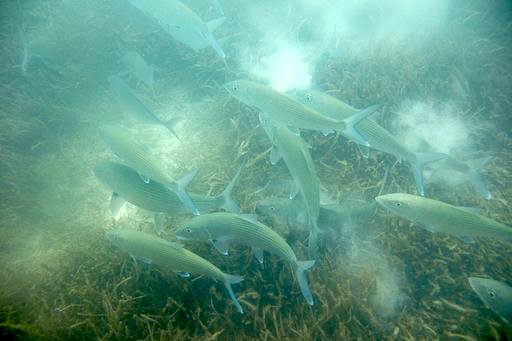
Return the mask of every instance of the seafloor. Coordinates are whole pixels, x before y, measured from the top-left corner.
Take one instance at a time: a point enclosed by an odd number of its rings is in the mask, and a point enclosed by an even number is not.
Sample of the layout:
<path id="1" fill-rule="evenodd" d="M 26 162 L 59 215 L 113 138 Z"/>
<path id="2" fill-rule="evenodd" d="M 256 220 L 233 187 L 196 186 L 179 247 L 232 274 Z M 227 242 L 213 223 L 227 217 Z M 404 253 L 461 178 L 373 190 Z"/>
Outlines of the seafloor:
<path id="1" fill-rule="evenodd" d="M 122 2 L 89 1 L 86 5 L 69 2 L 51 2 L 51 7 L 33 5 L 27 15 L 45 29 L 45 37 L 32 36 L 41 56 L 33 57 L 27 74 L 23 78 L 17 65 L 20 53 L 14 17 L 15 2 L 0 3 L 0 124 L 0 338 L 5 339 L 173 339 L 411 339 L 512 339 L 512 329 L 485 307 L 468 285 L 467 276 L 489 277 L 512 283 L 512 248 L 510 242 L 480 239 L 472 245 L 443 234 L 433 234 L 381 211 L 369 220 L 355 226 L 352 238 L 343 238 L 342 226 L 334 243 L 323 245 L 316 265 L 308 274 L 315 301 L 312 307 L 305 303 L 289 266 L 270 255 L 260 267 L 246 247 L 237 247 L 225 258 L 206 245 L 188 243 L 188 247 L 229 273 L 244 275 L 245 281 L 233 287 L 246 313 L 237 314 L 220 284 L 203 277 L 182 278 L 135 261 L 111 245 L 103 233 L 113 226 L 153 230 L 151 214 L 132 208 L 129 215 L 114 223 L 108 210 L 110 194 L 91 173 L 99 160 L 114 159 L 96 135 L 98 124 L 119 123 L 140 134 L 177 177 L 193 169 L 201 170 L 190 188 L 196 192 L 219 193 L 242 162 L 246 162 L 234 193 L 244 212 L 252 212 L 268 180 L 286 177 L 284 165 L 272 167 L 268 161 L 270 145 L 258 123 L 256 112 L 234 101 L 220 86 L 224 81 L 247 76 L 234 67 L 226 71 L 210 50 L 200 55 L 183 48 L 157 31 L 146 35 L 137 25 L 115 15 Z M 484 175 L 495 200 L 485 201 L 465 183 L 455 189 L 427 182 L 428 196 L 461 206 L 480 206 L 493 219 L 512 225 L 512 80 L 512 21 L 494 19 L 509 7 L 506 1 L 458 1 L 449 19 L 453 28 L 423 49 L 405 50 L 398 56 L 378 46 L 363 59 L 325 57 L 317 66 L 313 83 L 359 108 L 375 103 L 385 103 L 384 126 L 404 99 L 428 99 L 431 103 L 451 101 L 450 69 L 455 64 L 469 75 L 470 93 L 458 103 L 457 117 L 472 127 L 472 144 L 481 154 L 495 156 Z M 322 184 L 333 198 L 343 199 L 347 193 L 358 193 L 369 202 L 378 192 L 386 164 L 392 164 L 387 192 L 415 192 L 408 168 L 382 153 L 372 152 L 369 159 L 362 158 L 354 144 L 339 137 L 325 138 L 321 133 L 305 133 Z M 179 130 L 184 143 L 177 142 L 167 131 L 123 120 L 105 79 L 119 68 L 116 59 L 124 45 L 136 46 L 158 64 L 155 98 L 147 91 L 137 93 L 160 115 L 179 113 L 186 118 Z M 244 27 L 242 19 L 232 19 L 219 29 L 238 33 L 224 43 L 226 52 L 235 51 Z M 306 232 L 297 231 L 286 237 L 301 259 L 305 257 Z M 186 216 L 166 216 L 166 237 L 173 238 L 173 230 Z M 383 271 L 397 280 L 394 290 L 381 287 Z"/>

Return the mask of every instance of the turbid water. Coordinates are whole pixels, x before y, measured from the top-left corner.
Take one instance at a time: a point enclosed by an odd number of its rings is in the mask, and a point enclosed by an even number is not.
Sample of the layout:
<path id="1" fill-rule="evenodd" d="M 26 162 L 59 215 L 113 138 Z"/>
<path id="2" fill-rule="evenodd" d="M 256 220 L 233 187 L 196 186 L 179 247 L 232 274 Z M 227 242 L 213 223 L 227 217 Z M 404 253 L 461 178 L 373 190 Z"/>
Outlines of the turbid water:
<path id="1" fill-rule="evenodd" d="M 413 211 L 375 209 L 377 196 L 399 192 L 419 196 L 409 160 L 398 160 L 401 154 L 373 144 L 387 137 L 394 147 L 423 155 L 445 153 L 445 159 L 426 163 L 422 173 L 425 197 L 486 218 L 504 228 L 512 226 L 512 80 L 512 5 L 507 1 L 359 1 L 313 0 L 287 1 L 99 1 L 23 0 L 0 2 L 0 213 L 0 337 L 25 340 L 158 339 L 373 339 L 512 339 L 509 313 L 512 260 L 512 241 L 486 234 L 458 235 L 468 226 L 441 226 Z M 137 141 L 137 158 L 152 157 L 169 179 L 179 180 L 188 174 L 196 174 L 183 189 L 203 215 L 240 206 L 244 219 L 254 219 L 275 232 L 258 234 L 258 242 L 232 238 L 236 230 L 217 235 L 205 228 L 200 240 L 177 240 L 175 232 L 194 216 L 169 187 L 113 152 L 97 134 L 100 126 L 118 126 Z M 300 107 L 316 99 L 307 92 L 327 94 L 356 110 L 381 105 L 364 125 L 373 135 L 368 137 L 354 125 L 361 146 L 343 136 L 338 126 L 329 129 L 308 117 L 306 127 L 290 115 L 330 116 L 323 105 Z M 286 111 L 286 124 L 273 122 L 279 111 L 262 127 L 259 109 L 233 97 L 224 85 L 243 78 L 272 89 L 291 99 L 278 102 Z M 295 272 L 295 263 L 260 247 L 267 244 L 266 236 L 274 236 L 282 249 L 313 266 L 304 272 L 313 299 L 304 300 Z M 125 200 L 93 174 L 95 167 L 116 162 L 130 180 L 122 182 L 124 193 L 137 193 Z M 139 246 L 138 235 L 148 239 L 141 251 L 108 240 L 118 233 L 131 236 L 130 243 Z M 285 148 L 272 138 L 273 124 L 294 142 Z M 308 253 L 309 235 L 318 218 L 317 253 Z M 129 97 L 116 95 L 108 79 L 120 80 Z M 270 97 L 257 98 L 262 108 L 277 108 Z M 302 162 L 278 161 L 284 152 Z M 230 277 L 230 293 L 220 273 L 241 277 Z M 315 171 L 293 168 L 305 163 Z M 366 214 L 346 213 L 368 207 Z M 138 56 L 126 63 L 126 54 Z M 390 171 L 382 188 L 385 169 Z M 149 204 L 139 208 L 129 202 Z M 176 257 L 187 254 L 187 263 Z"/>

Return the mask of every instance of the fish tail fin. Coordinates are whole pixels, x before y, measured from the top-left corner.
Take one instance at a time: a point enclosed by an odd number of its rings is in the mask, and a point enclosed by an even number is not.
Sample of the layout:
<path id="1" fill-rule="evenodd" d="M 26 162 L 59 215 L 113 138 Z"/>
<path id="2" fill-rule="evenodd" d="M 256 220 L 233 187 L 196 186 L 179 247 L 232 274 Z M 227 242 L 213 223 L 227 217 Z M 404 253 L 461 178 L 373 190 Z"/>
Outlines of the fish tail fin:
<path id="1" fill-rule="evenodd" d="M 180 122 L 183 118 L 181 117 L 175 117 L 167 121 L 163 122 L 163 124 L 181 143 L 182 141 L 175 131 L 175 127 L 179 121 Z"/>
<path id="2" fill-rule="evenodd" d="M 343 130 L 343 135 L 349 139 L 361 145 L 369 147 L 370 145 L 366 137 L 357 130 L 355 126 L 361 121 L 366 118 L 375 113 L 382 105 L 374 105 L 359 111 L 347 118 L 342 121 L 346 124 Z"/>
<path id="3" fill-rule="evenodd" d="M 424 196 L 424 185 L 422 171 L 423 173 L 423 168 L 425 164 L 447 158 L 449 155 L 442 153 L 414 153 L 415 157 L 415 161 L 411 161 L 411 165 L 418 193 L 422 196 Z"/>
<path id="4" fill-rule="evenodd" d="M 239 313 L 243 314 L 244 312 L 232 289 L 231 285 L 234 284 L 238 283 L 244 280 L 244 278 L 240 276 L 232 275 L 228 274 L 224 274 L 224 284 L 232 301 L 236 308 Z"/>
<path id="5" fill-rule="evenodd" d="M 232 196 L 232 192 L 235 185 L 240 175 L 243 164 L 242 164 L 237 171 L 235 175 L 229 183 L 221 194 L 221 197 L 223 197 L 224 201 L 222 208 L 229 212 L 239 213 L 240 212 L 240 208 L 238 204 L 233 200 Z"/>
<path id="6" fill-rule="evenodd" d="M 199 212 L 197 208 L 189 195 L 185 189 L 195 176 L 198 171 L 196 170 L 189 173 L 177 181 L 177 189 L 176 193 L 180 200 L 184 205 L 188 209 L 195 215 L 199 215 Z"/>
<path id="7" fill-rule="evenodd" d="M 468 161 L 467 164 L 470 168 L 469 176 L 469 180 L 472 185 L 476 191 L 480 194 L 487 200 L 489 200 L 493 198 L 492 194 L 491 194 L 486 187 L 482 177 L 480 173 L 481 169 L 493 159 L 493 157 L 489 156 L 487 157 L 481 158 Z"/>
<path id="8" fill-rule="evenodd" d="M 305 271 L 312 267 L 315 263 L 315 260 L 311 260 L 307 261 L 296 261 L 296 274 L 300 289 L 308 304 L 313 305 L 314 303 L 311 291 L 309 287 L 307 279 L 305 273 Z"/>

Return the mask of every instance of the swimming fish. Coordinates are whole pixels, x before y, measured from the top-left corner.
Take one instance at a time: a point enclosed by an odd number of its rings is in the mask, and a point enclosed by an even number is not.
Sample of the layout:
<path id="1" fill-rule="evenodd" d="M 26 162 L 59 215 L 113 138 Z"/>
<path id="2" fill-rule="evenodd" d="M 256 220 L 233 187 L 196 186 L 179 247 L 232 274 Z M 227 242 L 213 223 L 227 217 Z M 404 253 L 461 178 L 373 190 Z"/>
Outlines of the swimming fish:
<path id="1" fill-rule="evenodd" d="M 355 127 L 361 134 L 367 138 L 370 147 L 377 150 L 393 155 L 400 161 L 404 160 L 408 162 L 412 169 L 418 193 L 423 196 L 424 194 L 424 185 L 422 172 L 425 164 L 443 159 L 449 156 L 443 153 L 418 153 L 410 151 L 407 147 L 401 143 L 389 132 L 371 119 L 366 118 L 359 121 Z M 321 92 L 312 90 L 302 92 L 298 91 L 295 95 L 301 103 L 331 118 L 340 120 L 348 118 L 358 113 L 358 110 L 336 98 Z M 365 145 L 359 147 L 364 156 L 368 158 L 369 150 Z"/>
<path id="2" fill-rule="evenodd" d="M 472 288 L 482 301 L 484 302 L 485 306 L 493 311 L 503 319 L 508 325 L 512 326 L 512 287 L 502 282 L 496 280 L 476 277 L 469 277 L 468 279 Z"/>
<path id="3" fill-rule="evenodd" d="M 176 230 L 176 235 L 178 239 L 207 241 L 211 242 L 218 251 L 227 256 L 230 243 L 238 243 L 251 246 L 254 254 L 261 264 L 263 261 L 263 251 L 267 251 L 280 257 L 287 261 L 294 267 L 301 291 L 309 305 L 313 305 L 313 298 L 306 279 L 305 271 L 314 265 L 315 261 L 298 261 L 296 256 L 291 248 L 281 236 L 265 225 L 257 221 L 253 215 L 243 215 L 222 212 L 202 215 L 189 220 L 182 226 Z"/>
<path id="4" fill-rule="evenodd" d="M 487 200 L 491 200 L 493 197 L 487 188 L 482 177 L 480 173 L 481 169 L 485 167 L 493 157 L 491 156 L 475 159 L 464 161 L 459 160 L 449 155 L 447 158 L 436 165 L 436 169 L 445 170 L 454 170 L 465 175 L 467 179 L 471 184 L 475 191 L 481 195 Z"/>
<path id="5" fill-rule="evenodd" d="M 183 204 L 176 193 L 156 181 L 144 182 L 135 170 L 125 165 L 109 161 L 102 161 L 95 166 L 94 171 L 95 176 L 107 187 L 113 191 L 111 201 L 111 211 L 115 217 L 125 201 L 125 200 L 136 206 L 155 213 L 155 228 L 158 235 L 164 230 L 160 217 L 161 213 L 177 214 L 188 213 L 189 211 Z M 239 169 L 231 181 L 220 195 L 216 196 L 209 196 L 193 193 L 189 193 L 190 197 L 200 212 L 202 213 L 219 208 L 223 208 L 227 211 L 238 213 L 241 210 L 231 196 L 233 188 L 239 176 L 241 169 Z"/>
<path id="6" fill-rule="evenodd" d="M 108 80 L 110 88 L 120 102 L 131 116 L 143 123 L 158 125 L 162 125 L 168 129 L 179 141 L 180 139 L 174 129 L 175 125 L 183 118 L 177 117 L 165 122 L 161 120 L 157 117 L 136 97 L 128 86 L 117 76 L 109 76 Z"/>
<path id="7" fill-rule="evenodd" d="M 193 201 L 184 189 L 195 176 L 196 171 L 190 173 L 176 181 L 167 175 L 157 158 L 153 156 L 148 148 L 136 140 L 134 136 L 127 131 L 119 127 L 109 125 L 105 125 L 98 128 L 99 135 L 102 139 L 113 152 L 127 163 L 127 165 L 136 170 L 144 182 L 148 183 L 153 180 L 162 184 L 175 192 L 187 209 L 198 216 L 199 212 Z"/>
<path id="8" fill-rule="evenodd" d="M 177 0 L 129 0 L 130 3 L 148 16 L 156 20 L 162 29 L 169 34 L 175 39 L 188 46 L 196 52 L 208 46 L 212 47 L 223 61 L 226 65 L 226 56 L 224 52 L 213 35 L 213 31 L 225 21 L 224 17 L 219 18 L 206 23 L 193 11 L 183 3 Z"/>
<path id="9" fill-rule="evenodd" d="M 165 240 L 153 235 L 139 231 L 128 229 L 111 229 L 106 232 L 106 237 L 116 246 L 133 256 L 147 263 L 153 263 L 162 268 L 174 271 L 184 277 L 188 277 L 190 273 L 194 273 L 204 275 L 224 284 L 238 312 L 243 313 L 243 310 L 232 290 L 231 285 L 242 281 L 243 277 L 227 274 L 205 259 L 186 249 L 182 245 Z"/>
<path id="10" fill-rule="evenodd" d="M 310 222 L 310 232 L 308 246 L 308 255 L 311 260 L 316 258 L 318 236 L 319 230 L 317 224 L 320 202 L 319 187 L 319 183 L 315 167 L 309 151 L 309 146 L 304 142 L 300 136 L 291 132 L 285 125 L 275 122 L 271 122 L 265 114 L 260 113 L 260 121 L 262 125 L 273 145 L 270 157 L 271 163 L 275 164 L 282 158 L 286 165 L 293 179 L 293 187 L 290 196 L 292 199 L 298 192 L 304 201 L 309 224 Z"/>
<path id="11" fill-rule="evenodd" d="M 431 232 L 443 232 L 460 238 L 465 241 L 469 241 L 473 237 L 491 237 L 501 239 L 512 239 L 512 228 L 477 213 L 471 208 L 454 206 L 443 202 L 423 197 L 402 193 L 394 193 L 379 196 L 375 198 L 381 206 L 403 218 L 416 222 Z"/>
<path id="12" fill-rule="evenodd" d="M 122 58 L 122 62 L 127 69 L 136 76 L 137 79 L 145 83 L 149 88 L 153 89 L 154 79 L 154 68 L 150 66 L 146 63 L 144 59 L 138 52 L 134 51 L 127 51 Z"/>
<path id="13" fill-rule="evenodd" d="M 376 112 L 379 106 L 375 105 L 344 118 L 340 119 L 330 117 L 302 104 L 302 103 L 263 84 L 244 79 L 233 81 L 223 85 L 232 96 L 249 106 L 253 107 L 266 114 L 269 118 L 273 120 L 295 128 L 326 131 L 339 131 L 346 137 L 362 145 L 369 146 L 369 142 L 366 136 L 356 128 L 357 123 Z"/>

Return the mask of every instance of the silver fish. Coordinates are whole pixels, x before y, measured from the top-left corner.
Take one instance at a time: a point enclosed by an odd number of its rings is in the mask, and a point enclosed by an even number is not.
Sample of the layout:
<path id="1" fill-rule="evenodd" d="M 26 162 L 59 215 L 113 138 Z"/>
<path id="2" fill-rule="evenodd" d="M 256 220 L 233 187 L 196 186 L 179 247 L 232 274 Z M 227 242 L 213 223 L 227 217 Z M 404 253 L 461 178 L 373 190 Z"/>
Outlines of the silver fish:
<path id="1" fill-rule="evenodd" d="M 286 126 L 269 120 L 265 114 L 260 114 L 260 121 L 262 125 L 273 145 L 270 158 L 272 164 L 276 164 L 282 157 L 294 181 L 294 187 L 290 195 L 292 198 L 299 192 L 305 204 L 308 220 L 310 224 L 310 233 L 308 246 L 309 258 L 313 260 L 316 256 L 317 243 L 319 230 L 318 229 L 317 222 L 319 213 L 320 199 L 319 183 L 315 167 L 309 151 L 309 148 L 299 135 L 292 133 Z"/>
<path id="2" fill-rule="evenodd" d="M 168 129 L 179 141 L 180 139 L 174 129 L 175 125 L 183 118 L 177 117 L 165 122 L 161 120 L 157 117 L 134 95 L 129 87 L 117 76 L 109 76 L 108 80 L 110 88 L 120 102 L 125 108 L 128 113 L 137 120 L 144 123 L 158 125 L 162 125 Z"/>
<path id="3" fill-rule="evenodd" d="M 125 67 L 132 73 L 141 81 L 145 83 L 145 84 L 153 90 L 154 78 L 154 68 L 150 66 L 146 63 L 144 59 L 138 52 L 134 51 L 127 51 L 122 58 L 122 61 Z"/>
<path id="4" fill-rule="evenodd" d="M 178 214 L 188 213 L 189 211 L 183 204 L 177 194 L 156 181 L 144 182 L 135 170 L 125 165 L 109 161 L 104 161 L 97 164 L 94 169 L 95 176 L 107 187 L 113 191 L 111 202 L 111 207 L 112 213 L 115 217 L 126 200 L 126 201 L 136 206 L 155 213 L 155 229 L 159 235 L 163 230 L 163 226 L 159 218 L 161 213 Z M 219 196 L 209 196 L 193 193 L 188 193 L 200 212 L 202 213 L 219 208 L 223 208 L 228 211 L 237 213 L 241 210 L 231 196 L 232 191 L 240 173 L 241 168 Z"/>
<path id="5" fill-rule="evenodd" d="M 167 187 L 177 194 L 184 205 L 194 214 L 198 215 L 199 211 L 185 190 L 185 188 L 194 177 L 196 172 L 189 173 L 181 179 L 176 181 L 167 175 L 157 158 L 153 156 L 149 149 L 136 140 L 133 135 L 119 127 L 107 125 L 98 128 L 98 134 L 114 153 L 126 162 L 131 167 L 137 171 L 143 180 L 148 183 L 152 180 L 160 183 Z"/>
<path id="6" fill-rule="evenodd" d="M 412 169 L 418 193 L 423 196 L 424 194 L 424 185 L 422 171 L 425 164 L 443 159 L 449 156 L 443 153 L 417 153 L 411 151 L 401 143 L 389 132 L 371 119 L 366 118 L 361 120 L 356 124 L 356 128 L 361 134 L 367 138 L 370 147 L 377 150 L 393 155 L 400 161 L 404 160 L 408 162 Z M 300 102 L 330 118 L 342 120 L 357 114 L 358 110 L 336 98 L 318 91 L 308 90 L 309 91 L 296 92 L 296 96 Z M 360 146 L 361 153 L 367 157 L 369 152 L 367 146 Z"/>
<path id="7" fill-rule="evenodd" d="M 179 239 L 186 240 L 193 240 L 208 241 L 212 243 L 218 251 L 225 255 L 228 255 L 229 245 L 231 242 L 244 244 L 252 247 L 254 253 L 259 262 L 263 262 L 263 251 L 267 251 L 280 257 L 289 262 L 294 267 L 301 291 L 309 305 L 313 305 L 313 298 L 306 279 L 305 271 L 314 265 L 315 261 L 298 261 L 296 256 L 291 248 L 281 236 L 265 225 L 256 221 L 255 217 L 251 215 L 242 215 L 231 213 L 212 213 L 199 216 L 188 221 L 176 231 L 176 235 Z"/>
<path id="8" fill-rule="evenodd" d="M 468 279 L 472 288 L 483 302 L 484 302 L 485 306 L 493 311 L 503 319 L 508 325 L 512 327 L 512 287 L 502 282 L 496 280 L 476 277 L 469 277 Z"/>
<path id="9" fill-rule="evenodd" d="M 491 237 L 501 239 L 512 239 L 512 228 L 496 221 L 476 213 L 474 209 L 470 208 L 454 206 L 443 202 L 418 196 L 402 193 L 394 193 L 379 196 L 375 198 L 381 206 L 403 218 L 416 222 L 427 229 L 432 232 L 443 232 L 461 238 L 466 241 L 473 237 Z"/>
<path id="10" fill-rule="evenodd" d="M 225 18 L 220 18 L 206 23 L 193 11 L 183 3 L 177 0 L 129 0 L 130 3 L 148 16 L 156 20 L 163 30 L 182 43 L 197 51 L 206 47 L 211 46 L 222 60 L 226 64 L 226 56 L 224 52 L 213 35 L 213 31 L 222 24 Z"/>
<path id="11" fill-rule="evenodd" d="M 242 281 L 243 277 L 226 274 L 214 265 L 205 259 L 186 249 L 179 244 L 167 241 L 151 234 L 129 229 L 113 229 L 106 232 L 106 236 L 113 244 L 131 255 L 148 263 L 153 263 L 162 268 L 174 271 L 185 276 L 190 273 L 195 273 L 207 276 L 224 284 L 237 310 L 243 314 L 243 310 L 232 290 L 231 285 Z"/>
<path id="12" fill-rule="evenodd" d="M 372 106 L 353 115 L 342 119 L 332 118 L 304 105 L 296 100 L 284 94 L 280 93 L 268 86 L 245 79 L 240 79 L 223 85 L 231 95 L 245 104 L 255 108 L 264 113 L 271 119 L 289 126 L 301 129 L 308 129 L 326 131 L 337 131 L 342 132 L 344 136 L 360 144 L 370 146 L 366 136 L 355 127 L 358 122 L 371 115 L 378 109 L 378 105 Z"/>

